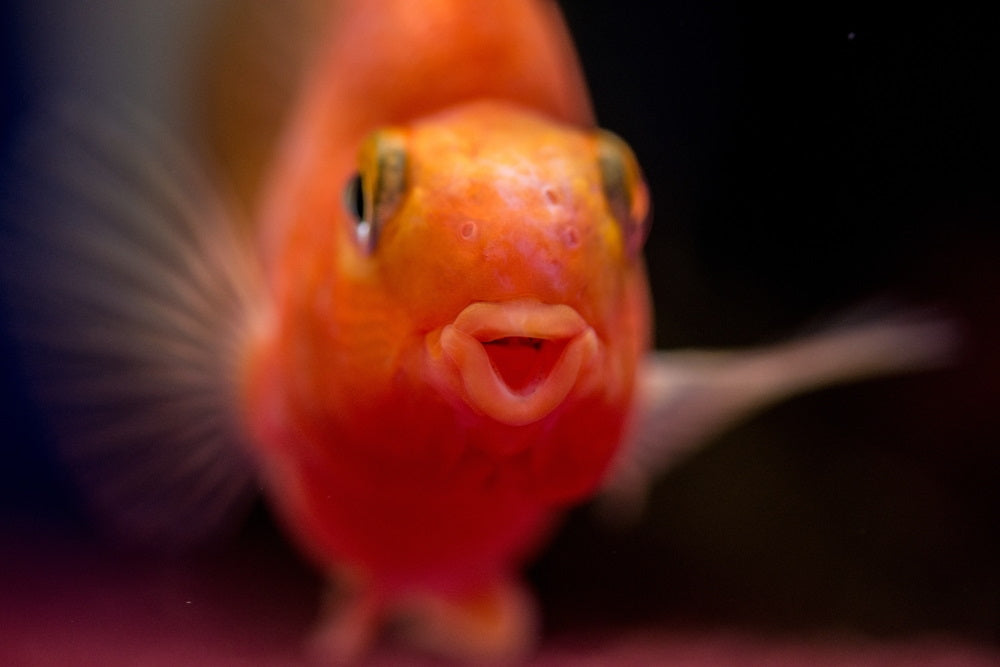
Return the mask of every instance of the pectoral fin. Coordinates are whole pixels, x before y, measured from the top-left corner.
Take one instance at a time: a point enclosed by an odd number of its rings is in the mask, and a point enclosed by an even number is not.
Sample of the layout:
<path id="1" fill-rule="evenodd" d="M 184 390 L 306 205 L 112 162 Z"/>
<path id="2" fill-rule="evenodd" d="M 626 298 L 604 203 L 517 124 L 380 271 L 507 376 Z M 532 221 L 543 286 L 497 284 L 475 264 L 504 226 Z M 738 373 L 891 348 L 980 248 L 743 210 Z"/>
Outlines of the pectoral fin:
<path id="1" fill-rule="evenodd" d="M 911 312 L 873 322 L 842 327 L 770 347 L 736 351 L 697 351 L 655 352 L 646 359 L 640 378 L 637 410 L 631 436 L 603 491 L 603 511 L 623 519 L 637 514 L 643 507 L 649 486 L 656 477 L 718 433 L 761 410 L 794 395 L 830 385 L 885 375 L 925 369 L 947 363 L 957 349 L 959 336 L 956 325 L 947 319 Z"/>
<path id="2" fill-rule="evenodd" d="M 242 440 L 236 395 L 242 352 L 257 317 L 260 293 L 256 262 L 234 230 L 229 210 L 198 164 L 136 110 L 105 118 L 84 105 L 62 105 L 25 134 L 4 189 L 0 270 L 9 322 L 23 355 L 32 391 L 42 405 L 63 459 L 94 510 L 119 534 L 158 545 L 180 547 L 205 538 L 229 522 L 252 495 L 253 467 Z"/>

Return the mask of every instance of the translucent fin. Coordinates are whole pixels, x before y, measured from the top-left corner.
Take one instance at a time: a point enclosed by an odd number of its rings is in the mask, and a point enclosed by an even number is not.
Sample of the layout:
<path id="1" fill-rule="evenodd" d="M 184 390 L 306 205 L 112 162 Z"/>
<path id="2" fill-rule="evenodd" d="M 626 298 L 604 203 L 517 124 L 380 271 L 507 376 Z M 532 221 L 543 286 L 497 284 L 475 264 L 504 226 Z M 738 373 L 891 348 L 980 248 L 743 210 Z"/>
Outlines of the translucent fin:
<path id="1" fill-rule="evenodd" d="M 133 109 L 104 119 L 92 109 L 64 104 L 26 133 L 4 185 L 0 272 L 12 333 L 22 349 L 32 389 L 50 419 L 63 458 L 95 510 L 123 537 L 157 546 L 182 548 L 212 535 L 252 499 L 253 468 L 241 437 L 236 399 L 241 355 L 256 318 L 260 282 L 254 259 L 235 232 L 226 205 L 195 163 L 164 132 Z"/>
<path id="2" fill-rule="evenodd" d="M 447 594 L 414 590 L 386 597 L 383 591 L 349 585 L 331 589 L 325 609 L 309 643 L 309 655 L 316 664 L 354 664 L 386 634 L 397 644 L 416 649 L 439 662 L 496 665 L 520 664 L 532 653 L 539 630 L 537 603 L 520 581 L 504 578 L 465 592 Z"/>
<path id="3" fill-rule="evenodd" d="M 538 613 L 534 598 L 520 582 L 508 579 L 495 582 L 479 590 L 468 592 L 463 595 L 445 596 L 414 594 L 396 604 L 391 610 L 395 638 L 428 654 L 440 658 L 480 664 L 521 664 L 532 652 L 539 632 Z"/>
<path id="4" fill-rule="evenodd" d="M 793 395 L 829 385 L 943 365 L 953 357 L 960 337 L 954 322 L 924 313 L 910 312 L 872 322 L 842 327 L 774 346 L 743 351 L 685 351 L 652 353 L 646 361 L 640 380 L 638 405 L 633 434 L 604 488 L 601 510 L 612 518 L 627 519 L 636 516 L 643 506 L 650 483 L 679 459 L 736 422 Z"/>

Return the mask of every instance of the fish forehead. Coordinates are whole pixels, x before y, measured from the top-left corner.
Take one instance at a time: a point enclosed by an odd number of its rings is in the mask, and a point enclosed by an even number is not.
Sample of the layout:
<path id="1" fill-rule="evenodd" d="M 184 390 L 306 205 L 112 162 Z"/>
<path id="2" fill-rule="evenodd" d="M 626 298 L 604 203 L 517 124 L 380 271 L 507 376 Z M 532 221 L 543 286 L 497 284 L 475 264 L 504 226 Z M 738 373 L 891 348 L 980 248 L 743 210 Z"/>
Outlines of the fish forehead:
<path id="1" fill-rule="evenodd" d="M 439 326 L 471 302 L 530 297 L 549 303 L 568 303 L 603 331 L 609 326 L 609 313 L 617 308 L 632 261 L 624 254 L 621 234 L 604 198 L 597 157 L 597 138 L 593 130 L 561 124 L 541 115 L 499 103 L 478 103 L 457 108 L 411 125 L 407 131 L 407 194 L 399 209 L 386 224 L 373 259 L 379 266 L 380 287 L 395 297 L 420 326 Z"/>
<path id="2" fill-rule="evenodd" d="M 560 124 L 540 116 L 502 105 L 481 104 L 415 125 L 410 138 L 410 176 L 414 185 L 446 196 L 457 194 L 467 196 L 479 190 L 497 193 L 504 200 L 517 199 L 525 195 L 544 196 L 551 203 L 556 203 L 572 189 L 594 189 L 599 185 L 593 138 L 590 132 Z"/>

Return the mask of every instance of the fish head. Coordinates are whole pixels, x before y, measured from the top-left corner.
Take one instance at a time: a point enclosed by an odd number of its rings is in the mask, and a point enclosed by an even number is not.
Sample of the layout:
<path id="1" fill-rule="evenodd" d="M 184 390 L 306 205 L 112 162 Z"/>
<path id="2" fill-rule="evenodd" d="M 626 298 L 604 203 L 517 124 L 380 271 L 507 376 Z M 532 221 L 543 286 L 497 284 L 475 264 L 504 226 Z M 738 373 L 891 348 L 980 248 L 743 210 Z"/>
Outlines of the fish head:
<path id="1" fill-rule="evenodd" d="M 400 156 L 384 160 L 401 164 L 398 186 L 403 193 L 383 218 L 377 193 L 372 193 L 372 215 L 362 216 L 360 225 L 375 224 L 377 229 L 366 230 L 369 256 L 380 264 L 380 282 L 406 310 L 415 330 L 424 335 L 427 376 L 439 391 L 489 419 L 514 426 L 535 422 L 551 414 L 575 392 L 599 392 L 626 397 L 638 350 L 644 343 L 646 314 L 640 312 L 645 286 L 639 251 L 646 232 L 648 199 L 635 159 L 623 141 L 603 131 L 581 131 L 502 106 L 478 105 L 434 117 L 404 130 L 376 132 L 361 153 Z M 362 157 L 363 168 L 378 161 Z"/>
<path id="2" fill-rule="evenodd" d="M 632 152 L 622 140 L 605 131 L 568 126 L 506 103 L 479 102 L 446 110 L 408 124 L 377 129 L 361 143 L 355 175 L 343 174 L 348 184 L 327 243 L 312 236 L 283 267 L 301 274 L 287 294 L 277 337 L 289 396 L 297 396 L 296 410 L 307 409 L 329 431 L 342 431 L 344 415 L 357 415 L 360 425 L 348 438 L 369 438 L 388 421 L 412 424 L 395 432 L 411 457 L 422 425 L 428 423 L 426 440 L 443 440 L 442 429 L 461 430 L 461 440 L 507 455 L 530 446 L 560 424 L 577 423 L 583 429 L 599 418 L 609 423 L 607 440 L 617 440 L 630 407 L 637 364 L 648 344 L 650 313 L 641 249 L 648 225 L 648 193 Z"/>

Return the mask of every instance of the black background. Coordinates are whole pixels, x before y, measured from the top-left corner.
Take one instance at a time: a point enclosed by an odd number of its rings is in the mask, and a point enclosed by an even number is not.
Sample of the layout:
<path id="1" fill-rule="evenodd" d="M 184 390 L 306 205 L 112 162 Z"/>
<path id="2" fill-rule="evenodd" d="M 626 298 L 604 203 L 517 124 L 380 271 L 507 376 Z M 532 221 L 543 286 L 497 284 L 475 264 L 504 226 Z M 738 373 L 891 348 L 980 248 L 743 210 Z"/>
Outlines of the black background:
<path id="1" fill-rule="evenodd" d="M 620 132 L 636 150 L 652 188 L 655 216 L 647 253 L 657 312 L 659 346 L 727 346 L 767 341 L 863 305 L 935 304 L 949 310 L 968 328 L 963 360 L 952 372 L 874 382 L 802 397 L 752 421 L 677 469 L 659 485 L 648 522 L 636 533 L 594 547 L 576 521 L 537 570 L 568 596 L 596 575 L 608 606 L 595 613 L 638 617 L 665 610 L 702 619 L 736 618 L 759 627 L 847 627 L 881 633 L 951 628 L 997 639 L 1000 590 L 994 564 L 998 562 L 1000 390 L 996 344 L 1000 316 L 1000 219 L 998 131 L 996 20 L 957 5 L 936 4 L 901 11 L 875 3 L 818 2 L 796 7 L 753 4 L 566 2 L 563 6 L 580 49 L 601 124 Z M 591 592 L 576 599 L 578 611 Z"/>

